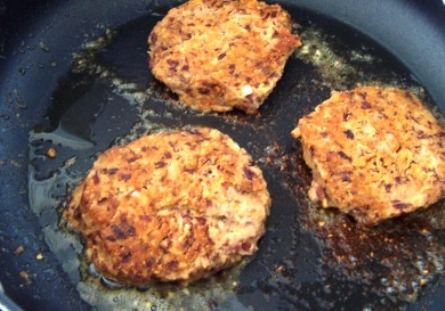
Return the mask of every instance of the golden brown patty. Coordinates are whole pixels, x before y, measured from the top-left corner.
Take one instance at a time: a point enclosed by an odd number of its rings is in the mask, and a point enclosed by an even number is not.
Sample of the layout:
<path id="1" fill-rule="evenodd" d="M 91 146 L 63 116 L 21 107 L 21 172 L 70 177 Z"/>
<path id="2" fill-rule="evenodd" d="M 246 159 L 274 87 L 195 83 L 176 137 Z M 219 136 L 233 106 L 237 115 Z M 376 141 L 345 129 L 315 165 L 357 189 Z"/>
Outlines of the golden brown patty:
<path id="1" fill-rule="evenodd" d="M 63 219 L 83 235 L 86 245 L 87 256 L 106 277 L 134 284 L 143 284 L 153 280 L 170 281 L 177 280 L 190 281 L 205 277 L 240 261 L 242 257 L 256 252 L 258 239 L 263 235 L 265 222 L 271 201 L 261 170 L 251 163 L 251 157 L 231 139 L 217 130 L 205 128 L 199 128 L 187 131 L 155 134 L 141 138 L 125 146 L 111 148 L 100 155 L 85 179 L 74 192 L 64 211 Z"/>
<path id="2" fill-rule="evenodd" d="M 333 92 L 331 98 L 316 107 L 314 112 L 300 119 L 297 127 L 291 134 L 296 138 L 301 137 L 305 161 L 312 170 L 313 179 L 309 194 L 311 200 L 320 204 L 324 207 L 337 207 L 343 212 L 351 214 L 358 222 L 370 224 L 427 206 L 445 197 L 445 131 L 423 104 L 412 93 L 392 88 L 362 87 L 348 92 Z"/>
<path id="3" fill-rule="evenodd" d="M 254 113 L 267 97 L 281 77 L 286 60 L 300 44 L 299 37 L 291 33 L 291 18 L 279 5 L 271 5 L 253 0 L 237 0 L 233 1 L 221 0 L 190 0 L 181 6 L 171 9 L 162 21 L 155 26 L 148 38 L 150 61 L 150 67 L 155 77 L 163 82 L 174 92 L 178 94 L 181 102 L 186 105 L 202 111 L 212 110 L 222 112 L 231 110 L 235 107 L 249 113 Z"/>

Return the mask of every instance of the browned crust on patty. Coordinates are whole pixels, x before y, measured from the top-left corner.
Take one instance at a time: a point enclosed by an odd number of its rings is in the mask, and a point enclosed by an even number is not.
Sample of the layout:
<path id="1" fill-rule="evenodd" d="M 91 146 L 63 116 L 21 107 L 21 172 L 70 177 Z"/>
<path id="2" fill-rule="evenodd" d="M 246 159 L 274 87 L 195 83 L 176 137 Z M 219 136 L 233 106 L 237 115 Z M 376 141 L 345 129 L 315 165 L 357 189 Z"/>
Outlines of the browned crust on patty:
<path id="1" fill-rule="evenodd" d="M 330 98 L 315 108 L 314 112 L 300 119 L 297 127 L 291 134 L 296 138 L 301 138 L 305 161 L 312 170 L 313 179 L 309 194 L 310 199 L 324 207 L 336 207 L 342 211 L 350 214 L 360 223 L 372 224 L 431 205 L 445 196 L 445 132 L 441 125 L 414 94 L 394 88 L 362 87 L 350 91 L 344 92 L 333 92 Z"/>
<path id="2" fill-rule="evenodd" d="M 191 281 L 208 276 L 224 268 L 234 265 L 245 256 L 256 252 L 258 239 L 262 236 L 271 201 L 261 170 L 251 163 L 251 157 L 231 139 L 217 130 L 205 128 L 197 128 L 193 130 L 149 135 L 124 146 L 111 148 L 100 155 L 85 179 L 72 194 L 63 213 L 63 221 L 81 234 L 85 242 L 87 256 L 106 277 L 132 284 L 145 284 L 153 280 L 170 281 Z"/>
<path id="3" fill-rule="evenodd" d="M 301 43 L 298 36 L 291 33 L 292 23 L 288 14 L 277 4 L 271 5 L 253 0 L 237 0 L 233 1 L 219 0 L 208 1 L 204 0 L 191 0 L 176 8 L 171 9 L 162 21 L 155 26 L 148 38 L 151 71 L 155 77 L 166 84 L 172 91 L 178 94 L 181 102 L 186 105 L 202 111 L 212 111 L 224 112 L 237 108 L 249 113 L 255 113 L 275 86 L 281 76 L 287 59 Z"/>

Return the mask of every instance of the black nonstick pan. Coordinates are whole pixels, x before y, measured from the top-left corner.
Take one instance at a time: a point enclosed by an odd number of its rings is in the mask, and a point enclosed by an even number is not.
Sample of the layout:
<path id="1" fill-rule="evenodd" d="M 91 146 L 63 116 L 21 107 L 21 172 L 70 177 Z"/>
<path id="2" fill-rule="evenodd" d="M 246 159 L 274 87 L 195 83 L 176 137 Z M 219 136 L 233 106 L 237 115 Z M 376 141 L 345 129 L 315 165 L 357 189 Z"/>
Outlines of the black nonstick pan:
<path id="1" fill-rule="evenodd" d="M 0 1 L 0 270 L 0 280 L 5 293 L 0 290 L 0 310 L 164 310 L 334 310 L 443 310 L 445 306 L 445 213 L 443 201 L 425 210 L 388 221 L 374 228 L 361 228 L 351 219 L 333 210 L 322 210 L 309 204 L 306 193 L 310 183 L 310 172 L 302 160 L 301 147 L 289 134 L 300 117 L 308 113 L 334 90 L 344 90 L 363 84 L 400 87 L 416 93 L 439 118 L 445 111 L 445 4 L 438 0 L 334 1 L 322 0 L 276 1 L 290 12 L 295 23 L 294 30 L 302 37 L 303 45 L 290 59 L 280 82 L 256 115 L 248 116 L 240 112 L 224 114 L 202 114 L 178 107 L 175 96 L 152 77 L 147 67 L 147 34 L 169 9 L 181 1 L 50 1 Z M 113 145 L 125 143 L 147 133 L 191 125 L 212 126 L 228 134 L 250 153 L 264 172 L 273 200 L 266 233 L 255 256 L 240 266 L 185 288 L 173 284 L 147 288 L 127 288 L 104 279 L 83 260 L 82 247 L 78 239 L 58 227 L 59 214 L 67 194 L 85 174 L 98 154 Z"/>

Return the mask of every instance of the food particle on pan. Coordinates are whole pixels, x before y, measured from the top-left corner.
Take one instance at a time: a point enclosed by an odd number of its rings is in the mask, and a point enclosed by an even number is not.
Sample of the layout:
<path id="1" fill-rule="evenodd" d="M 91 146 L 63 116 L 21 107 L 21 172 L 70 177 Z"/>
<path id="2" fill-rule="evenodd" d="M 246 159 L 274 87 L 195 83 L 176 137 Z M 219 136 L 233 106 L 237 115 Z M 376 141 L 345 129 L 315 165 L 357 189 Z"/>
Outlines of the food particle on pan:
<path id="1" fill-rule="evenodd" d="M 405 214 L 430 205 L 445 197 L 445 130 L 418 98 L 409 92 L 394 88 L 381 88 L 369 86 L 343 92 L 333 92 L 330 98 L 315 108 L 314 112 L 300 119 L 298 125 L 292 132 L 293 138 L 301 138 L 304 159 L 312 171 L 313 180 L 309 192 L 309 199 L 323 207 L 335 207 L 353 216 L 359 223 L 374 224 L 382 220 Z"/>
<path id="2" fill-rule="evenodd" d="M 48 46 L 44 41 L 40 41 L 39 43 L 39 47 L 44 51 L 46 52 L 50 52 L 50 48 Z"/>
<path id="3" fill-rule="evenodd" d="M 421 279 L 420 280 L 420 286 L 423 287 L 426 285 L 427 285 L 428 281 L 427 279 L 423 278 Z"/>
<path id="4" fill-rule="evenodd" d="M 77 157 L 75 155 L 74 157 L 68 158 L 64 163 L 64 167 L 69 167 L 73 166 L 76 162 Z"/>
<path id="5" fill-rule="evenodd" d="M 44 259 L 43 255 L 40 251 L 36 256 L 36 260 L 41 261 Z"/>
<path id="6" fill-rule="evenodd" d="M 189 282 L 212 275 L 221 270 L 240 262 L 242 258 L 256 252 L 258 239 L 263 235 L 271 201 L 267 186 L 260 169 L 252 163 L 252 158 L 229 137 L 216 130 L 207 128 L 193 128 L 187 130 L 148 135 L 126 145 L 109 149 L 99 156 L 87 176 L 72 194 L 63 213 L 63 221 L 81 234 L 84 238 L 87 257 L 105 277 L 122 282 L 137 285 L 146 284 L 153 280 Z"/>
<path id="7" fill-rule="evenodd" d="M 21 166 L 21 164 L 17 161 L 14 159 L 10 159 L 9 162 L 10 165 L 15 167 L 20 168 Z"/>
<path id="8" fill-rule="evenodd" d="M 292 22 L 290 16 L 277 4 L 271 5 L 254 0 L 216 1 L 190 0 L 181 6 L 171 9 L 162 21 L 155 26 L 148 38 L 150 60 L 149 65 L 154 76 L 165 84 L 179 96 L 179 100 L 185 105 L 201 111 L 210 111 L 225 112 L 235 108 L 254 114 L 273 89 L 282 75 L 285 64 L 288 58 L 301 43 L 298 35 L 292 34 Z"/>
<path id="9" fill-rule="evenodd" d="M 22 254 L 25 250 L 25 247 L 23 245 L 19 245 L 14 252 L 14 255 L 18 256 Z"/>
<path id="10" fill-rule="evenodd" d="M 47 152 L 47 156 L 50 158 L 55 158 L 56 156 L 56 149 L 52 147 L 50 148 L 49 148 Z"/>
<path id="11" fill-rule="evenodd" d="M 26 271 L 20 271 L 19 276 L 23 279 L 27 281 L 31 280 L 30 279 L 30 276 L 28 272 Z"/>

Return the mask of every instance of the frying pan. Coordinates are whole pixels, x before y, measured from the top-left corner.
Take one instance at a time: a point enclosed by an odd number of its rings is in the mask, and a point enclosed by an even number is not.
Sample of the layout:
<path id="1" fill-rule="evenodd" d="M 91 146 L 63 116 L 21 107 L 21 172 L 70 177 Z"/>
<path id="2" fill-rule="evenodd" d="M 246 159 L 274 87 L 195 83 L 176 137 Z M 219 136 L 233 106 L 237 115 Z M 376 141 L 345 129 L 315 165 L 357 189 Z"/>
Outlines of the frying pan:
<path id="1" fill-rule="evenodd" d="M 235 112 L 223 116 L 214 114 L 202 115 L 189 110 L 174 108 L 175 97 L 152 78 L 147 69 L 145 39 L 151 28 L 170 7 L 177 5 L 181 1 L 52 1 L 0 1 L 0 188 L 1 207 L 0 228 L 0 280 L 8 297 L 0 294 L 0 309 L 18 310 L 19 306 L 26 310 L 90 310 L 90 306 L 85 300 L 99 309 L 124 308 L 121 301 L 130 290 L 148 296 L 151 290 L 89 287 L 78 241 L 56 228 L 58 213 L 66 193 L 85 173 L 97 154 L 110 146 L 133 139 L 143 132 L 191 125 L 213 126 L 227 133 L 250 152 L 264 171 L 274 201 L 266 232 L 257 255 L 244 268 L 191 288 L 191 298 L 183 298 L 184 306 L 195 309 L 283 310 L 298 309 L 378 310 L 382 309 L 442 310 L 445 305 L 445 281 L 442 275 L 444 240 L 442 202 L 422 212 L 388 222 L 375 229 L 358 228 L 349 218 L 332 211 L 314 211 L 305 195 L 310 179 L 310 173 L 299 156 L 301 149 L 288 135 L 298 119 L 329 95 L 330 90 L 350 88 L 360 82 L 396 85 L 414 90 L 433 109 L 445 110 L 445 6 L 441 1 L 401 0 L 354 1 L 350 0 L 328 1 L 317 0 L 279 1 L 300 25 L 295 28 L 308 41 L 317 39 L 313 49 L 323 48 L 322 42 L 327 42 L 328 60 L 320 65 L 301 54 L 290 59 L 281 82 L 255 117 Z M 222 298 L 206 288 L 219 286 L 234 276 L 238 286 Z M 333 71 L 330 60 L 347 61 L 343 71 Z M 430 269 L 435 273 L 425 275 L 426 285 L 418 292 L 422 271 Z M 365 241 L 352 241 L 350 237 L 358 232 L 370 237 Z M 169 302 L 161 293 L 158 303 L 149 307 L 153 310 Z M 375 261 L 361 255 L 373 248 L 376 253 Z M 53 159 L 46 152 L 53 147 L 57 153 Z M 111 302 L 99 301 L 101 296 L 114 298 Z M 419 293 L 418 300 L 408 298 Z M 357 59 L 351 51 L 363 56 Z M 393 242 L 382 243 L 385 238 Z"/>

